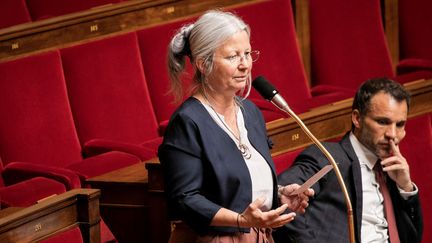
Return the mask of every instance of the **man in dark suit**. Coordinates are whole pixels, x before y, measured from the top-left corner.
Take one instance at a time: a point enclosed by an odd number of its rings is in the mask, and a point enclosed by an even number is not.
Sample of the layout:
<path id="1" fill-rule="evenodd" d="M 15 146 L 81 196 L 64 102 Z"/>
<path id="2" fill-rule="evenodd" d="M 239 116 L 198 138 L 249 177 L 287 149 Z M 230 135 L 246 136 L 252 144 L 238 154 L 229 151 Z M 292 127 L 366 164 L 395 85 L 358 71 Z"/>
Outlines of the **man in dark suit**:
<path id="1" fill-rule="evenodd" d="M 353 102 L 351 132 L 347 133 L 339 143 L 325 143 L 326 147 L 332 155 L 337 163 L 346 185 L 353 206 L 355 235 L 356 242 L 421 242 L 423 224 L 417 186 L 411 181 L 408 163 L 399 150 L 398 145 L 405 135 L 405 127 L 409 106 L 409 94 L 399 83 L 386 79 L 375 79 L 366 81 L 357 92 Z M 330 172 L 314 185 L 315 197 L 310 200 L 310 204 L 304 215 L 298 215 L 294 221 L 274 232 L 275 242 L 327 242 L 332 243 L 349 242 L 349 234 L 346 204 L 344 197 L 334 172 Z M 297 183 L 301 184 L 330 162 L 316 146 L 310 146 L 297 157 L 292 167 L 279 175 L 279 184 Z M 392 221 L 386 212 L 384 205 L 384 195 L 381 191 L 383 187 L 376 178 L 374 166 L 380 163 L 382 167 L 390 195 L 395 219 L 397 225 L 394 229 L 396 236 L 390 234 Z"/>

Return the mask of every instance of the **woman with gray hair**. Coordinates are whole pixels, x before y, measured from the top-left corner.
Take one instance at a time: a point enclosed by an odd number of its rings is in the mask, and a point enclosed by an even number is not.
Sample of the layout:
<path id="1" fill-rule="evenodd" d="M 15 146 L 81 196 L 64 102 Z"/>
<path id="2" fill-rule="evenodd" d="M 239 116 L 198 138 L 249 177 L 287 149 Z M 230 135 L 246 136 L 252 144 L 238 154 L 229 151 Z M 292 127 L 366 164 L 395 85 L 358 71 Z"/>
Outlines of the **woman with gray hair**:
<path id="1" fill-rule="evenodd" d="M 208 11 L 193 24 L 186 25 L 175 34 L 168 48 L 168 66 L 171 79 L 171 90 L 180 101 L 183 97 L 182 77 L 187 57 L 194 68 L 193 84 L 189 89 L 191 96 L 185 100 L 172 116 L 158 152 L 164 174 L 169 216 L 175 225 L 169 242 L 247 242 L 264 241 L 273 242 L 270 228 L 279 227 L 293 220 L 296 212 L 303 212 L 308 204 L 308 197 L 313 195 L 312 188 L 298 195 L 287 196 L 300 185 L 294 184 L 278 188 L 275 170 L 270 151 L 271 144 L 266 133 L 265 123 L 260 111 L 253 103 L 246 99 L 250 92 L 252 63 L 258 59 L 259 52 L 251 48 L 250 41 L 250 29 L 239 17 L 229 12 Z M 285 213 L 288 208 L 291 212 Z"/>

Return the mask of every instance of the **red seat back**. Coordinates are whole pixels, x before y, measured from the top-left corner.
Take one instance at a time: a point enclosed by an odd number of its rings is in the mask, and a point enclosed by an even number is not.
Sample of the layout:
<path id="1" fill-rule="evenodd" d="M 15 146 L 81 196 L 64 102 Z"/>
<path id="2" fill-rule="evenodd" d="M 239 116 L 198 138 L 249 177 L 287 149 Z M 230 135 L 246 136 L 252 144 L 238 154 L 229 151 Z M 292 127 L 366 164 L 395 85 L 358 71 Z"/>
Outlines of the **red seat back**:
<path id="1" fill-rule="evenodd" d="M 432 114 L 425 114 L 408 120 L 406 127 L 406 136 L 399 146 L 402 154 L 406 159 L 410 167 L 411 176 L 414 183 L 418 186 L 419 190 L 424 219 L 423 242 L 432 242 L 432 232 L 426 229 L 432 229 L 432 195 L 430 192 L 432 189 L 432 181 L 429 173 L 432 169 L 432 162 L 429 157 L 432 152 L 432 120 L 431 118 Z"/>
<path id="2" fill-rule="evenodd" d="M 178 105 L 174 103 L 174 97 L 167 92 L 170 90 L 170 80 L 168 75 L 167 62 L 167 55 L 168 45 L 176 30 L 186 24 L 194 21 L 195 19 L 190 18 L 188 19 L 174 22 L 140 30 L 137 33 L 141 53 L 142 63 L 145 70 L 145 74 L 149 90 L 151 90 L 150 95 L 157 120 L 159 123 L 167 121 Z M 184 87 L 188 87 L 191 82 L 193 75 L 193 73 L 189 65 L 188 73 L 185 77 Z"/>
<path id="3" fill-rule="evenodd" d="M 25 0 L 4 0 L 0 1 L 0 29 L 23 23 L 30 22 L 31 20 L 27 7 Z"/>
<path id="4" fill-rule="evenodd" d="M 3 114 L 0 120 L 0 153 L 3 163 L 7 164 L 12 161 L 20 161 L 35 162 L 42 164 L 64 167 L 72 162 L 81 160 L 81 149 L 74 126 L 65 84 L 60 56 L 56 50 L 51 52 L 35 55 L 12 61 L 0 63 L 0 113 Z"/>
<path id="5" fill-rule="evenodd" d="M 158 137 L 158 126 L 153 109 L 144 75 L 136 34 L 132 32 L 127 34 L 91 42 L 61 50 L 64 71 L 72 110 L 78 134 L 82 144 L 92 139 L 98 138 L 133 143 L 140 143 Z"/>
<path id="6" fill-rule="evenodd" d="M 419 58 L 432 60 L 432 20 L 431 16 L 432 8 L 432 1 L 428 0 L 398 0 L 399 6 L 398 8 L 399 12 L 399 37 L 400 57 L 401 59 L 410 58 Z"/>
<path id="7" fill-rule="evenodd" d="M 311 47 L 312 77 L 313 85 L 324 84 L 350 88 L 356 90 L 361 83 L 368 79 L 376 77 L 393 77 L 392 64 L 383 29 L 380 4 L 380 0 L 354 0 L 350 1 L 342 0 L 309 0 L 309 6 Z"/>
<path id="8" fill-rule="evenodd" d="M 273 1 L 267 1 L 254 4 L 250 4 L 232 9 L 237 14 L 251 27 L 251 42 L 252 48 L 260 51 L 260 56 L 258 61 L 254 63 L 252 73 L 254 77 L 261 75 L 265 76 L 279 91 L 284 96 L 288 103 L 291 103 L 300 100 L 305 100 L 311 97 L 308 83 L 299 51 L 290 0 L 275 0 Z M 251 98 L 262 98 L 254 89 L 251 93 Z"/>

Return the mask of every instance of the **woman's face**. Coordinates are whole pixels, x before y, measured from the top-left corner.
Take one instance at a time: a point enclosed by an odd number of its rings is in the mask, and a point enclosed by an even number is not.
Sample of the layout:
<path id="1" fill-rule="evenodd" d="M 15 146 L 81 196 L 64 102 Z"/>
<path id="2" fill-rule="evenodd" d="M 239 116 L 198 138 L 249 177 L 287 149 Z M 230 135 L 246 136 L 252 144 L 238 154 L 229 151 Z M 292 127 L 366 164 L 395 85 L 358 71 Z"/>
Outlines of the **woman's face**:
<path id="1" fill-rule="evenodd" d="M 252 68 L 251 47 L 249 37 L 246 31 L 242 31 L 235 34 L 224 42 L 220 47 L 215 50 L 213 61 L 214 65 L 211 73 L 206 80 L 213 90 L 220 94 L 233 95 L 246 86 Z"/>

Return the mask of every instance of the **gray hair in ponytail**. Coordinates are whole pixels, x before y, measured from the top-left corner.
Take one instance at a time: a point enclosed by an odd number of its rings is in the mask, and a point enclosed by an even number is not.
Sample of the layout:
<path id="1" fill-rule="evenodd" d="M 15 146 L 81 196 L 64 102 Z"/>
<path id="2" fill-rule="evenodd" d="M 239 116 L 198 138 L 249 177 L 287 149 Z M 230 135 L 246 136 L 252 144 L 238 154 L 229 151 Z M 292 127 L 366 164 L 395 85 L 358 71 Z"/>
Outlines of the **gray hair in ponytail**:
<path id="1" fill-rule="evenodd" d="M 183 98 L 183 91 L 180 76 L 184 70 L 186 62 L 186 57 L 189 57 L 191 63 L 195 73 L 193 78 L 194 84 L 191 89 L 195 89 L 201 85 L 205 85 L 205 78 L 213 71 L 213 55 L 216 49 L 227 39 L 236 33 L 242 31 L 246 31 L 250 37 L 250 29 L 248 25 L 237 16 L 231 13 L 217 10 L 211 10 L 202 15 L 195 23 L 186 25 L 179 29 L 170 42 L 168 50 L 168 68 L 171 81 L 171 91 L 175 96 L 177 102 Z M 205 73 L 202 73 L 197 67 L 195 61 L 200 60 L 204 61 Z M 246 93 L 249 94 L 250 90 L 250 79 Z"/>

